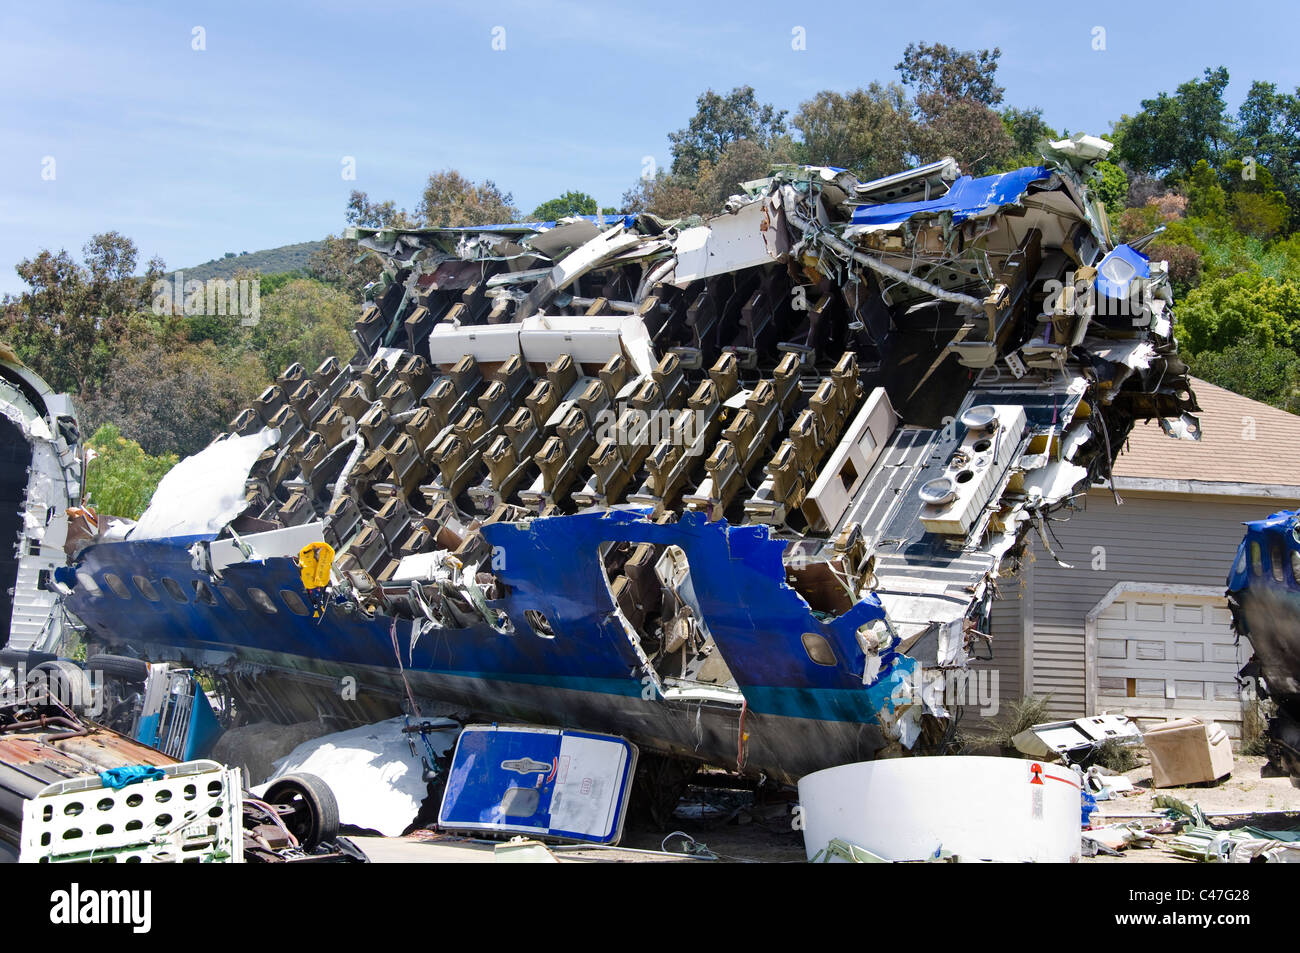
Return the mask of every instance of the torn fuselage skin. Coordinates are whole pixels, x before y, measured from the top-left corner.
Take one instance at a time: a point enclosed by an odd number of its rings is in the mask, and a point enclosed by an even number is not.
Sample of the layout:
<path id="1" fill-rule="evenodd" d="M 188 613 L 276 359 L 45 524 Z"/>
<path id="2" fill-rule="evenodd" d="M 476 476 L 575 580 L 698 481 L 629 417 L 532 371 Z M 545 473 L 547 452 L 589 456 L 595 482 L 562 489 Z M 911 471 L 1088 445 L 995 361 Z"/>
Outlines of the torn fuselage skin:
<path id="1" fill-rule="evenodd" d="M 623 734 L 646 748 L 782 778 L 916 744 L 950 714 L 932 686 L 988 640 L 982 631 L 998 581 L 1012 572 L 1031 531 L 1048 541 L 1050 519 L 1109 469 L 1135 418 L 1180 418 L 1196 409 L 1175 344 L 1166 268 L 1112 242 L 1090 184 L 1092 156 L 1107 145 L 1081 137 L 1051 145 L 1044 165 L 972 180 L 947 161 L 866 184 L 842 170 L 787 166 L 752 184 L 711 219 L 666 222 L 646 214 L 459 229 L 352 231 L 385 265 L 356 326 L 357 358 L 289 369 L 215 442 L 262 433 L 268 446 L 232 484 L 244 488 L 245 509 L 217 538 L 127 539 L 86 548 L 70 578 L 69 606 L 100 637 L 200 661 L 265 666 L 290 679 L 352 678 L 397 695 L 406 689 L 492 715 Z M 337 550 L 325 618 L 311 619 L 285 541 L 322 540 Z M 148 600 L 131 581 L 137 574 L 165 594 Z"/>
<path id="2" fill-rule="evenodd" d="M 6 668 L 28 650 L 49 651 L 61 641 L 63 618 L 55 608 L 58 597 L 49 582 L 52 571 L 66 562 L 65 545 L 82 531 L 83 515 L 75 509 L 81 500 L 83 466 L 81 440 L 74 408 L 68 395 L 58 394 L 0 345 L 0 632 L 0 646 L 8 650 Z"/>
<path id="3" fill-rule="evenodd" d="M 872 756 L 889 742 L 874 722 L 910 666 L 893 649 L 894 640 L 875 638 L 884 614 L 876 598 L 867 597 L 833 619 L 815 611 L 784 580 L 783 541 L 772 539 L 766 527 L 735 527 L 688 512 L 676 523 L 657 523 L 632 509 L 486 525 L 484 535 L 499 553 L 493 586 L 500 594 L 483 602 L 487 616 L 465 626 L 421 615 L 400 621 L 397 642 L 406 676 L 417 695 L 524 720 L 599 724 L 669 753 L 794 779 L 829 756 L 850 759 Z M 196 568 L 185 547 L 162 541 L 129 541 L 89 547 L 76 569 L 77 585 L 68 608 L 91 622 L 92 634 L 110 644 L 161 650 L 165 645 L 199 665 L 225 655 L 277 669 L 304 670 L 329 679 L 356 678 L 365 691 L 401 692 L 391 629 L 403 596 L 386 601 L 387 612 L 370 612 L 355 599 L 335 598 L 321 621 L 294 612 L 281 593 L 301 590 L 293 560 L 283 556 L 227 565 L 217 578 Z M 676 652 L 706 632 L 714 663 L 725 663 L 726 677 L 713 680 L 690 667 L 667 668 L 674 661 L 635 630 L 610 593 L 606 552 L 643 546 L 677 551 L 690 572 L 695 625 Z M 152 603 L 124 582 L 119 597 L 117 582 L 141 575 L 167 580 Z M 143 602 L 129 634 L 112 624 L 111 611 Z M 183 603 L 166 594 L 176 590 L 194 595 Z M 258 624 L 274 617 L 274 628 Z"/>

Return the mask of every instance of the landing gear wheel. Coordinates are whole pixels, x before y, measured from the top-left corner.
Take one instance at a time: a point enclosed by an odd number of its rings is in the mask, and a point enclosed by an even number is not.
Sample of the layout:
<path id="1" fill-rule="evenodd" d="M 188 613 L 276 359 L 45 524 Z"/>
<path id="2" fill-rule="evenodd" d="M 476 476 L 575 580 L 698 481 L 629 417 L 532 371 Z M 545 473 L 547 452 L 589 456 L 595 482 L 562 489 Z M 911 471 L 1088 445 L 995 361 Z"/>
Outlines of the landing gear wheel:
<path id="1" fill-rule="evenodd" d="M 275 780 L 266 790 L 263 800 L 272 805 L 291 808 L 292 812 L 282 815 L 282 820 L 304 849 L 311 849 L 322 843 L 334 840 L 339 833 L 339 819 L 337 802 L 331 789 L 323 780 L 313 774 L 301 773 L 288 775 Z"/>
<path id="2" fill-rule="evenodd" d="M 65 660 L 42 662 L 28 673 L 26 681 L 29 701 L 39 704 L 53 704 L 57 702 L 81 715 L 92 706 L 92 687 L 84 671 L 75 663 Z"/>
<path id="3" fill-rule="evenodd" d="M 149 675 L 149 664 L 141 659 L 118 655 L 100 654 L 90 657 L 87 661 L 87 667 L 93 671 L 100 671 L 107 677 L 116 677 L 132 683 L 143 683 Z"/>

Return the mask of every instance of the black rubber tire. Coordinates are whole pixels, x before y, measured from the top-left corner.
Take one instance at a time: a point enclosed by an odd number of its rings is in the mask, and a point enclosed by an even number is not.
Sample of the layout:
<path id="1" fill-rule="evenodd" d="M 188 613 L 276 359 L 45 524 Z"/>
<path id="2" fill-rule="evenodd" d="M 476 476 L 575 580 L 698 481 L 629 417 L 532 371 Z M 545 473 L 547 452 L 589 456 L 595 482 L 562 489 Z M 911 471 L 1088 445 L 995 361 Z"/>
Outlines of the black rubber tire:
<path id="1" fill-rule="evenodd" d="M 0 649 L 0 666 L 16 668 L 21 664 L 27 671 L 40 664 L 58 659 L 58 655 L 51 653 L 8 648 Z"/>
<path id="2" fill-rule="evenodd" d="M 147 679 L 149 672 L 149 664 L 143 660 L 125 656 L 106 654 L 91 656 L 85 664 L 89 670 L 102 672 L 105 677 L 117 678 L 134 683 L 142 683 Z"/>
<path id="3" fill-rule="evenodd" d="M 318 776 L 306 773 L 286 775 L 272 782 L 261 799 L 272 805 L 294 808 L 292 813 L 283 815 L 283 821 L 305 849 L 312 849 L 320 844 L 334 840 L 339 833 L 339 819 L 337 801 L 330 787 Z"/>
<path id="4" fill-rule="evenodd" d="M 28 686 L 36 680 L 32 677 L 39 673 L 47 691 L 52 692 L 55 698 L 75 712 L 82 713 L 89 709 L 93 703 L 91 684 L 84 671 L 76 663 L 66 660 L 58 659 L 53 661 L 44 662 L 29 671 L 27 678 Z M 40 703 L 42 699 L 34 697 L 33 701 Z"/>

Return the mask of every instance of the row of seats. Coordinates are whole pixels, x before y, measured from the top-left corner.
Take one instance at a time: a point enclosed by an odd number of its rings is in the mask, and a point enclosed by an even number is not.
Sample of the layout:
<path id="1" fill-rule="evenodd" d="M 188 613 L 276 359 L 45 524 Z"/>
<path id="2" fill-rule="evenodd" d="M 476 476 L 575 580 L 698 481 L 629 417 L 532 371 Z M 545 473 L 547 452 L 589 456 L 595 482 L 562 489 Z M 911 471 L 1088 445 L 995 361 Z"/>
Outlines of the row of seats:
<path id="1" fill-rule="evenodd" d="M 830 376 L 821 381 L 805 408 L 796 416 L 787 435 L 764 468 L 766 478 L 759 491 L 746 507 L 747 514 L 759 522 L 785 522 L 786 516 L 798 510 L 803 503 L 809 488 L 816 482 L 822 463 L 835 447 L 864 396 L 855 354 L 847 351 L 835 365 Z M 782 514 L 779 519 L 773 519 L 774 512 Z"/>
<path id="2" fill-rule="evenodd" d="M 266 425 L 281 429 L 281 441 L 261 455 L 248 480 L 249 513 L 276 524 L 297 525 L 325 516 L 327 538 L 355 568 L 381 579 L 407 554 L 465 546 L 464 529 L 471 521 L 497 519 L 519 507 L 539 515 L 576 505 L 610 505 L 627 500 L 652 506 L 659 515 L 687 504 L 718 516 L 731 504 L 794 415 L 778 450 L 764 469 L 781 493 L 799 497 L 862 398 L 855 356 L 847 352 L 795 415 L 801 394 L 799 355 L 787 352 L 769 377 L 747 390 L 741 386 L 742 354 L 723 352 L 692 391 L 677 354 L 667 353 L 649 375 L 635 376 L 625 356 L 614 356 L 590 376 L 569 354 L 559 356 L 537 376 L 518 354 L 495 365 L 481 365 L 469 354 L 450 366 L 435 367 L 417 355 L 377 356 L 351 378 L 332 357 L 311 374 L 293 365 L 230 425 L 233 433 L 251 433 Z M 339 472 L 351 457 L 346 493 L 335 493 Z"/>

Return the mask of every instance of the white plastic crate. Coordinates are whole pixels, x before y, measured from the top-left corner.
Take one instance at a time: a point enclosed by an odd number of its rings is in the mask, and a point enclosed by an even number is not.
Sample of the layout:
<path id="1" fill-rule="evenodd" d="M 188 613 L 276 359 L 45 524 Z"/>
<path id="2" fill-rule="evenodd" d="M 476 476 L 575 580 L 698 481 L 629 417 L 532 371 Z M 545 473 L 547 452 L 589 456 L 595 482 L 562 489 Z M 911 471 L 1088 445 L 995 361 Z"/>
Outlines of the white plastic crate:
<path id="1" fill-rule="evenodd" d="M 53 783 L 25 803 L 20 862 L 35 863 L 97 862 L 139 863 L 210 862 L 242 863 L 243 856 L 242 785 L 239 768 L 228 768 L 208 759 L 163 766 L 164 779 L 132 783 L 117 791 L 105 787 L 97 776 Z"/>

